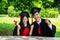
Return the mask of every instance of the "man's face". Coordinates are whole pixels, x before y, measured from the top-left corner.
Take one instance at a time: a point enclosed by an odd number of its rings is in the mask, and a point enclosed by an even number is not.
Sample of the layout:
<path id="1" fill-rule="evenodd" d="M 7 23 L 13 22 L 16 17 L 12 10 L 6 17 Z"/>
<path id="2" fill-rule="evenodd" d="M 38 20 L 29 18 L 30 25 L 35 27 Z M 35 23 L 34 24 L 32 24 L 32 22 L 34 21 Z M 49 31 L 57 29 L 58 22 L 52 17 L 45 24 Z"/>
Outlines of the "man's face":
<path id="1" fill-rule="evenodd" d="M 34 18 L 37 22 L 40 18 L 40 16 L 38 12 L 37 11 L 34 15 Z"/>

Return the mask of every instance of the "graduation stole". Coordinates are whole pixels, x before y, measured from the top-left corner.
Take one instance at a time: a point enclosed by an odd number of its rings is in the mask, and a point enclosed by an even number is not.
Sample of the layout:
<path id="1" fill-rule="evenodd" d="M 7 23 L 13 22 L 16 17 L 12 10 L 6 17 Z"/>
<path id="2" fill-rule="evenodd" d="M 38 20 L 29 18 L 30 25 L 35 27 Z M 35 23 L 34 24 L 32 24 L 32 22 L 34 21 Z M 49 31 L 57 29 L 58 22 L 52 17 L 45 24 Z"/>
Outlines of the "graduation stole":
<path id="1" fill-rule="evenodd" d="M 29 28 L 28 27 L 24 27 L 22 32 L 21 35 L 22 36 L 27 36 L 29 32 Z"/>
<path id="2" fill-rule="evenodd" d="M 41 31 L 41 29 L 39 25 L 38 27 L 38 34 L 42 34 Z"/>

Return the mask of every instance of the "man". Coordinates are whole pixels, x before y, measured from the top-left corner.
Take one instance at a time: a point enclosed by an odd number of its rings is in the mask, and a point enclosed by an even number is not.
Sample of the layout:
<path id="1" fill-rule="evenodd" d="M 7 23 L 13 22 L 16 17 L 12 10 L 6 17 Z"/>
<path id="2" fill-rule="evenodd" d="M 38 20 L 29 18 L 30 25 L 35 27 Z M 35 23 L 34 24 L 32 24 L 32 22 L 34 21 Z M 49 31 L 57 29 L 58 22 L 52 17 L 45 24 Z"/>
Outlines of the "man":
<path id="1" fill-rule="evenodd" d="M 39 12 L 41 9 L 42 8 L 37 8 L 35 7 L 31 9 L 31 13 L 33 17 L 35 20 L 35 22 L 33 22 L 31 28 L 30 32 L 30 36 L 37 36 L 50 37 L 54 37 L 56 32 L 56 28 L 55 25 L 54 25 L 49 21 L 51 20 L 45 19 L 41 19 L 40 16 Z"/>

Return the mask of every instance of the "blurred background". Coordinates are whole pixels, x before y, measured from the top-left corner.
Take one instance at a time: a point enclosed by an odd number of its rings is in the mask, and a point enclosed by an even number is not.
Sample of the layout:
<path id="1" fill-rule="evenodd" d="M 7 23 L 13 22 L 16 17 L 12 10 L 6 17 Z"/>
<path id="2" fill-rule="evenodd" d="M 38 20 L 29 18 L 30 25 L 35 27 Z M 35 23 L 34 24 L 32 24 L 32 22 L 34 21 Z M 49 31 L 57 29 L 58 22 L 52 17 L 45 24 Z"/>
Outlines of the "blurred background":
<path id="1" fill-rule="evenodd" d="M 0 36 L 12 36 L 14 28 L 15 28 L 15 25 L 13 21 L 14 21 L 14 18 L 15 16 L 18 22 L 20 21 L 19 16 L 20 12 L 24 11 L 28 11 L 30 16 L 30 23 L 31 21 L 32 14 L 31 16 L 30 12 L 31 8 L 33 7 L 37 7 L 41 8 L 41 13 L 40 11 L 41 18 L 45 18 L 49 19 L 52 23 L 53 24 L 56 26 L 56 31 L 57 31 L 55 36 L 58 37 L 60 37 L 60 0 L 0 0 Z"/>

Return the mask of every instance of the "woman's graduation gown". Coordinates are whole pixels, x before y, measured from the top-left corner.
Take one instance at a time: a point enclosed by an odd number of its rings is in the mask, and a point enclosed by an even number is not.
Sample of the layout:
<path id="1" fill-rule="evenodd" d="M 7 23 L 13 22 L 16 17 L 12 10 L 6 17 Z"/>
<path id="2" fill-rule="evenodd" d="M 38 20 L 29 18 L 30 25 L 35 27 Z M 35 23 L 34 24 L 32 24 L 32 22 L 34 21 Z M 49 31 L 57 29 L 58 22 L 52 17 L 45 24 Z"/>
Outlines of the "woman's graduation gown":
<path id="1" fill-rule="evenodd" d="M 20 31 L 20 36 L 29 36 L 30 28 L 30 24 L 27 24 L 26 28 L 24 25 L 20 23 L 21 28 Z M 14 29 L 13 34 L 13 36 L 17 36 L 17 25 Z"/>

